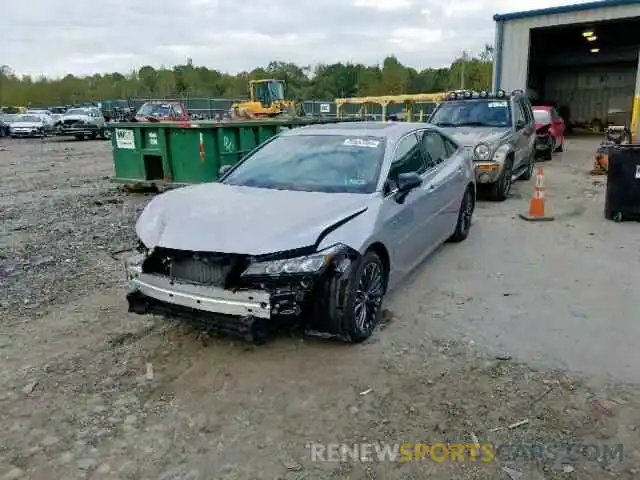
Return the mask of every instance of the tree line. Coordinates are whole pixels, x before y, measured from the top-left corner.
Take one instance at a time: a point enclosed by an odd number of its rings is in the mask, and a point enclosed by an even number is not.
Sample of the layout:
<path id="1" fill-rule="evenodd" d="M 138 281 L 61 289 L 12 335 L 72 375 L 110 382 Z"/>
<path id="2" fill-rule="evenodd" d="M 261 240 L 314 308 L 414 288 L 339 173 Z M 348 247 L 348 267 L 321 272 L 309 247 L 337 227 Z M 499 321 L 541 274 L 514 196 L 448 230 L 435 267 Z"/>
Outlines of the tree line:
<path id="1" fill-rule="evenodd" d="M 286 81 L 287 97 L 299 100 L 332 100 L 339 97 L 417 93 L 432 93 L 461 88 L 482 89 L 491 87 L 493 54 L 492 47 L 487 44 L 479 55 L 464 54 L 453 61 L 449 67 L 418 70 L 404 65 L 394 56 L 386 57 L 380 65 L 367 65 L 352 63 L 321 64 L 316 67 L 300 66 L 290 62 L 272 61 L 267 66 L 234 75 L 195 65 L 189 60 L 183 65 L 157 68 L 145 66 L 128 73 L 105 73 L 88 76 L 67 75 L 62 78 L 33 77 L 26 75 L 16 75 L 9 66 L 0 66 L 0 105 L 65 105 L 88 101 L 102 101 L 111 99 L 208 97 L 213 98 L 242 98 L 247 96 L 248 81 L 253 79 L 276 78 Z"/>

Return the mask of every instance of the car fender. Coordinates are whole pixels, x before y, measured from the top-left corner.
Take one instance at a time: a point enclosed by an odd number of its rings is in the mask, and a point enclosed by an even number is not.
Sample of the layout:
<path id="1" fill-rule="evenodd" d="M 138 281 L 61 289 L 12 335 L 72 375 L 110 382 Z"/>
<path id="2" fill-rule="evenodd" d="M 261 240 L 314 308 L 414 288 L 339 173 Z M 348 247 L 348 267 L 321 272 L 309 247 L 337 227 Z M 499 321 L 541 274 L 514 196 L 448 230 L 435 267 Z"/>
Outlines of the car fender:
<path id="1" fill-rule="evenodd" d="M 497 148 L 494 153 L 492 159 L 501 165 L 504 165 L 507 158 L 515 153 L 513 146 L 509 143 L 504 143 Z"/>
<path id="2" fill-rule="evenodd" d="M 361 214 L 354 217 L 339 227 L 322 236 L 317 247 L 318 251 L 338 244 L 343 244 L 360 253 L 363 254 L 368 246 L 374 242 L 373 236 L 376 208 L 369 208 Z"/>

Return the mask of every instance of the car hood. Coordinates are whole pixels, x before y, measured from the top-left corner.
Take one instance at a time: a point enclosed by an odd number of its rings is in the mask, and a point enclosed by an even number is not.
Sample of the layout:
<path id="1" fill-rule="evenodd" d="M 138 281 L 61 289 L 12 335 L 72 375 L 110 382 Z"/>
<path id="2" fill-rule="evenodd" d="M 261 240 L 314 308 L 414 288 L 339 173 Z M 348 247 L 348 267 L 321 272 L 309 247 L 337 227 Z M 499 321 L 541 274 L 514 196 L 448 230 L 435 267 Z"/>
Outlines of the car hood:
<path id="1" fill-rule="evenodd" d="M 84 121 L 88 121 L 90 117 L 86 115 L 73 114 L 71 115 L 65 115 L 61 118 L 64 120 Z"/>
<path id="2" fill-rule="evenodd" d="M 43 125 L 42 123 L 30 122 L 14 122 L 10 124 L 11 128 L 35 128 L 39 127 Z"/>
<path id="3" fill-rule="evenodd" d="M 169 191 L 154 198 L 143 211 L 136 224 L 136 231 L 140 240 L 149 248 L 156 246 L 180 250 L 258 255 L 280 252 L 316 245 L 323 231 L 366 211 L 370 196 L 358 194 L 333 194 L 314 192 L 302 192 L 232 186 L 216 183 L 210 183 Z"/>
<path id="4" fill-rule="evenodd" d="M 460 127 L 449 127 L 443 128 L 444 131 L 465 147 L 473 147 L 481 142 L 493 143 L 510 133 L 510 129 L 505 127 L 469 127 L 464 126 Z"/>

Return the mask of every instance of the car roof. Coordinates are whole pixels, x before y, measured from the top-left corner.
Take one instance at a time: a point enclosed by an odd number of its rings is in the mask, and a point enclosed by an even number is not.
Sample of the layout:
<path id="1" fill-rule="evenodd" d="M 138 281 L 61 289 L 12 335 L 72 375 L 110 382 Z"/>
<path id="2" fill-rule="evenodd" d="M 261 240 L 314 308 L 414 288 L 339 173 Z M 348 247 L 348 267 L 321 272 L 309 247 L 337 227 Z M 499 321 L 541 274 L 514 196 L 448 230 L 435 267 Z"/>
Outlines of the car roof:
<path id="1" fill-rule="evenodd" d="M 281 134 L 285 136 L 312 135 L 332 135 L 347 136 L 370 137 L 380 137 L 392 140 L 399 138 L 410 132 L 421 129 L 437 129 L 435 126 L 421 122 L 392 122 L 361 121 L 357 122 L 342 122 L 326 124 L 310 125 L 286 131 Z"/>

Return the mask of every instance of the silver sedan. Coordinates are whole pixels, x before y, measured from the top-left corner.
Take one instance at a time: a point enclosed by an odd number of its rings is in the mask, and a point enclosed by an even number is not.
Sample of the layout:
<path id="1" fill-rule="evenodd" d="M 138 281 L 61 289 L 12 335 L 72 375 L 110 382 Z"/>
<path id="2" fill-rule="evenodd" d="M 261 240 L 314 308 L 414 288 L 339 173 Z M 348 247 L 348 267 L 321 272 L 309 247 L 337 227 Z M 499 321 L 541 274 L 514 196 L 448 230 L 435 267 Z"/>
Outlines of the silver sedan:
<path id="1" fill-rule="evenodd" d="M 127 260 L 129 310 L 138 313 L 159 313 L 203 319 L 211 328 L 243 335 L 251 341 L 262 342 L 277 319 L 287 317 L 304 320 L 307 330 L 335 336 L 354 343 L 368 339 L 378 322 L 384 295 L 444 241 L 460 242 L 468 236 L 475 204 L 475 178 L 471 154 L 437 127 L 421 123 L 354 122 L 295 128 L 273 137 L 233 167 L 223 168 L 220 181 L 172 190 L 154 198 L 143 211 L 136 225 L 140 253 Z"/>

